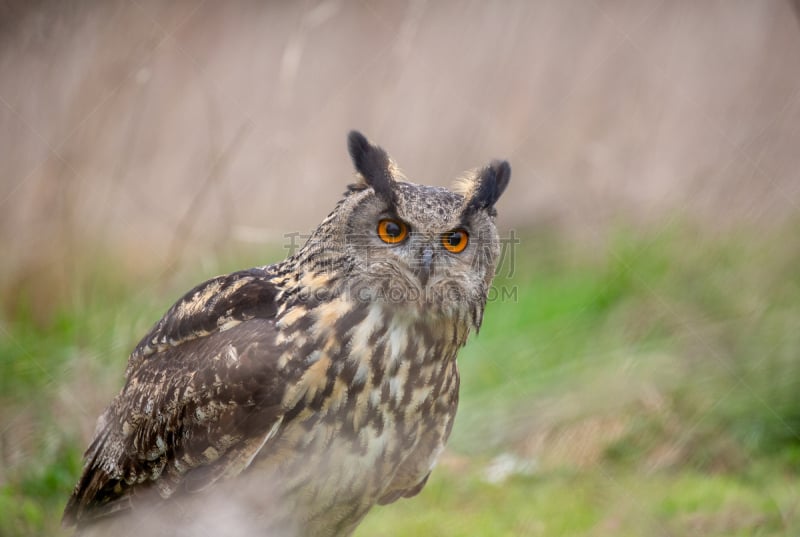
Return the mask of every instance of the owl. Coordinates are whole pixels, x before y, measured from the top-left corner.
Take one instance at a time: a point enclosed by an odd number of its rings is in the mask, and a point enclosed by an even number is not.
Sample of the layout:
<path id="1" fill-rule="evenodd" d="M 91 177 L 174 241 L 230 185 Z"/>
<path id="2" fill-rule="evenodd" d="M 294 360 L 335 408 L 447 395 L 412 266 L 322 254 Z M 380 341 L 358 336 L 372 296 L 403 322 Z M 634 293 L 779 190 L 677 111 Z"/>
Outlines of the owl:
<path id="1" fill-rule="evenodd" d="M 65 527 L 77 526 L 79 535 L 247 535 L 340 537 L 350 535 L 372 507 L 416 495 L 422 490 L 451 432 L 460 392 L 456 356 L 471 332 L 479 329 L 499 254 L 495 205 L 510 180 L 510 165 L 499 160 L 462 178 L 452 190 L 408 182 L 386 152 L 354 130 L 349 134 L 348 147 L 358 178 L 298 252 L 281 262 L 216 277 L 187 292 L 144 337 L 129 356 L 123 388 L 100 417 L 86 454 L 83 471 L 62 516 Z"/>

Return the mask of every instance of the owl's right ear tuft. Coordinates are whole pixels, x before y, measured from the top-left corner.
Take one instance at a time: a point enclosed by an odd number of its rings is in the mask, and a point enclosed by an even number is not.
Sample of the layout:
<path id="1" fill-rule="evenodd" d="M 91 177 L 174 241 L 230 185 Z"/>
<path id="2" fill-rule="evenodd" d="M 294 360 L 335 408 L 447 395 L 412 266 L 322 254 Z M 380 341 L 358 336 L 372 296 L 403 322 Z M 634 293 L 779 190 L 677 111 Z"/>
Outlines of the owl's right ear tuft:
<path id="1" fill-rule="evenodd" d="M 510 164 L 506 161 L 494 160 L 487 166 L 479 170 L 472 176 L 459 180 L 454 187 L 455 191 L 464 196 L 466 209 L 472 211 L 486 210 L 491 216 L 496 214 L 494 206 L 506 188 L 510 180 L 511 170 Z"/>
<path id="2" fill-rule="evenodd" d="M 349 186 L 350 191 L 361 190 L 367 186 L 372 187 L 378 196 L 391 203 L 394 201 L 392 163 L 387 153 L 379 146 L 371 144 L 364 135 L 354 130 L 348 134 L 348 148 L 352 161 L 364 184 L 357 183 Z"/>

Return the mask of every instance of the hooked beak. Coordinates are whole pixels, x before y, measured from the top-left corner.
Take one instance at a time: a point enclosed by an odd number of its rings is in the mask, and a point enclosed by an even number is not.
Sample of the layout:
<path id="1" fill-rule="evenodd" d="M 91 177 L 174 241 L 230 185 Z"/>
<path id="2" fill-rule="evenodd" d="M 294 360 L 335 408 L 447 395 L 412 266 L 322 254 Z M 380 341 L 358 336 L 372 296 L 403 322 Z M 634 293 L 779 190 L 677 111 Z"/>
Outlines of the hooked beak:
<path id="1" fill-rule="evenodd" d="M 429 247 L 425 247 L 420 255 L 418 267 L 416 272 L 422 287 L 425 287 L 432 273 L 433 267 L 432 268 L 433 249 Z"/>

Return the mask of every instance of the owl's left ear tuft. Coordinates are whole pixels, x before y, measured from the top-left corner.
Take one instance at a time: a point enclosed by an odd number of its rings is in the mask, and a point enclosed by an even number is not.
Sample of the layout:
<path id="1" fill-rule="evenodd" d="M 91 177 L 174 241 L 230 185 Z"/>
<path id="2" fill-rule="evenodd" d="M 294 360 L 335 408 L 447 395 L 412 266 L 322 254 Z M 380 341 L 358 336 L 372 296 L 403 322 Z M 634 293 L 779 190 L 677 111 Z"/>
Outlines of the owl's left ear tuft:
<path id="1" fill-rule="evenodd" d="M 506 161 L 494 160 L 487 166 L 479 171 L 473 181 L 470 189 L 464 192 L 466 200 L 466 208 L 473 211 L 484 210 L 494 214 L 494 206 L 506 188 L 510 180 L 511 170 L 510 164 Z"/>
<path id="2" fill-rule="evenodd" d="M 381 147 L 371 144 L 364 135 L 354 130 L 348 134 L 348 149 L 354 165 L 364 182 L 366 186 L 372 187 L 378 196 L 391 203 L 394 201 L 394 192 L 393 188 L 394 180 L 392 172 L 392 163 L 388 155 Z M 360 190 L 366 187 L 361 184 L 357 183 L 349 186 L 350 190 Z"/>

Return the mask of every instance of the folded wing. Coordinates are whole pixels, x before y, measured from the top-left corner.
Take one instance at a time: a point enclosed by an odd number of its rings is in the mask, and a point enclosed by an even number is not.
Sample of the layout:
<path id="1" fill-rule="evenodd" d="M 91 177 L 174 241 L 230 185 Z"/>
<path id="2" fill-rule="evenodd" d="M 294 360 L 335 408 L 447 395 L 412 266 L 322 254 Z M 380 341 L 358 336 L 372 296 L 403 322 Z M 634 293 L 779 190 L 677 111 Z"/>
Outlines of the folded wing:
<path id="1" fill-rule="evenodd" d="M 261 269 L 253 269 L 215 278 L 193 289 L 175 304 L 135 349 L 130 358 L 124 387 L 99 420 L 93 441 L 86 453 L 84 471 L 65 509 L 63 521 L 65 525 L 78 524 L 128 509 L 139 500 L 169 497 L 179 491 L 191 493 L 202 490 L 222 478 L 231 477 L 243 471 L 279 428 L 283 414 L 281 402 L 286 382 L 277 366 L 280 350 L 275 343 L 277 330 L 274 324 L 277 291 Z"/>

